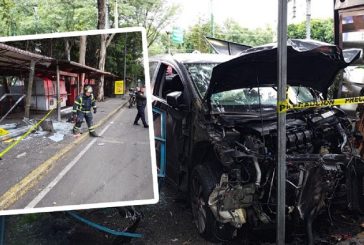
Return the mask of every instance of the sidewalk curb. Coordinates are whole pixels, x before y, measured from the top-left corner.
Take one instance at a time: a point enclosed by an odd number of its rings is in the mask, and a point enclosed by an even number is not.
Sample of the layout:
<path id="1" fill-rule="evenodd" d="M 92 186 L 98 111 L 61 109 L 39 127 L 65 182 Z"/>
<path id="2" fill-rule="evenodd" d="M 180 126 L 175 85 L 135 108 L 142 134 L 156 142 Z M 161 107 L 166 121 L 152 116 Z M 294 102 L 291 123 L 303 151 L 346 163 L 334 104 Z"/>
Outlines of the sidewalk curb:
<path id="1" fill-rule="evenodd" d="M 25 176 L 24 178 L 7 190 L 4 194 L 0 196 L 0 210 L 4 210 L 8 208 L 12 205 L 22 197 L 41 180 L 54 165 L 56 161 L 60 159 L 72 149 L 77 145 L 83 142 L 87 138 L 88 134 L 83 134 L 77 139 L 68 145 L 64 148 L 55 153 L 52 157 L 42 163 Z M 95 126 L 96 128 L 101 126 L 119 111 L 129 103 L 126 101 L 123 103 L 99 121 Z"/>

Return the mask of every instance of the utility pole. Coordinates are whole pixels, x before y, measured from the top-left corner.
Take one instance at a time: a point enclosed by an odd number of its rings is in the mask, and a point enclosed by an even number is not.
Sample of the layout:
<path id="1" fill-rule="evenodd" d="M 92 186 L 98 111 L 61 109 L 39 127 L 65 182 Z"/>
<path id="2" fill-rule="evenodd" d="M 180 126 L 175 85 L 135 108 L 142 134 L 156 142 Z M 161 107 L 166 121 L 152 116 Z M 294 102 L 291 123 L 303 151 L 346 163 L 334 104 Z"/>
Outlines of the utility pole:
<path id="1" fill-rule="evenodd" d="M 214 37 L 215 35 L 215 31 L 214 20 L 213 5 L 213 0 L 210 0 L 210 6 L 211 10 L 210 15 L 211 32 L 211 36 Z"/>
<path id="2" fill-rule="evenodd" d="M 168 42 L 168 54 L 171 54 L 171 35 L 170 37 L 171 31 L 167 31 L 166 34 L 167 32 Z"/>
<path id="3" fill-rule="evenodd" d="M 286 190 L 286 112 L 280 113 L 278 112 L 277 118 L 278 122 L 278 136 L 277 169 L 277 214 L 276 218 L 277 222 L 276 244 L 281 245 L 285 245 L 285 216 L 286 196 L 285 198 Z M 278 11 L 278 46 L 277 50 L 278 62 L 278 89 L 277 108 L 279 107 L 278 103 L 286 101 L 287 70 L 287 0 L 279 0 Z"/>
<path id="4" fill-rule="evenodd" d="M 296 18 L 296 0 L 293 0 L 293 19 Z"/>
<path id="5" fill-rule="evenodd" d="M 114 28 L 118 28 L 118 4 L 117 0 L 115 0 L 114 15 Z"/>
<path id="6" fill-rule="evenodd" d="M 33 7 L 34 12 L 35 24 L 35 33 L 38 34 L 38 24 L 39 20 L 38 9 L 38 1 L 37 4 L 34 6 Z"/>
<path id="7" fill-rule="evenodd" d="M 124 83 L 124 87 L 125 89 L 126 79 L 126 63 L 127 47 L 127 34 L 128 34 L 126 31 L 125 35 L 125 39 L 124 50 L 124 68 L 123 75 Z M 125 95 L 125 90 L 124 93 Z"/>
<path id="8" fill-rule="evenodd" d="M 311 39 L 311 29 L 310 25 L 311 17 L 311 0 L 306 0 L 306 39 Z"/>
<path id="9" fill-rule="evenodd" d="M 61 121 L 61 99 L 62 99 L 60 95 L 60 71 L 58 62 L 57 61 L 56 72 L 56 84 L 57 104 L 57 121 Z"/>
<path id="10" fill-rule="evenodd" d="M 110 28 L 109 19 L 109 0 L 106 0 L 106 4 L 105 19 L 105 29 L 109 29 Z"/>

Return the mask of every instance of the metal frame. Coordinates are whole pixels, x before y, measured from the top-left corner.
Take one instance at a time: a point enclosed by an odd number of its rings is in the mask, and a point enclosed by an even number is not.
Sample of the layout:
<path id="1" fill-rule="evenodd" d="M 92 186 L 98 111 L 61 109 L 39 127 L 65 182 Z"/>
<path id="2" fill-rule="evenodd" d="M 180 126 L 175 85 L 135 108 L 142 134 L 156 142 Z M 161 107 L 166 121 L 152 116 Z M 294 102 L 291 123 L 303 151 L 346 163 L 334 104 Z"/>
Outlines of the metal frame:
<path id="1" fill-rule="evenodd" d="M 12 111 L 26 96 L 24 93 L 15 103 L 9 110 L 0 120 L 1 123 L 7 116 L 7 115 L 11 113 Z M 8 96 L 17 95 L 22 95 L 20 94 L 5 94 L 0 98 L 0 102 L 5 98 Z"/>
<path id="2" fill-rule="evenodd" d="M 4 245 L 5 243 L 5 216 L 0 216 L 0 245 Z"/>
<path id="3" fill-rule="evenodd" d="M 157 141 L 161 143 L 160 155 L 160 166 L 158 170 L 158 177 L 162 177 L 162 178 L 166 177 L 166 164 L 167 166 L 166 159 L 166 116 L 166 112 L 163 111 L 157 108 L 153 107 L 153 112 L 161 115 L 161 137 L 156 137 L 155 135 L 155 141 Z"/>
<path id="4" fill-rule="evenodd" d="M 285 245 L 285 228 L 286 192 L 286 113 L 278 113 L 277 117 L 278 119 L 278 132 L 277 173 L 277 221 L 276 240 L 276 244 L 281 245 Z M 277 101 L 279 102 L 286 101 L 287 70 L 287 0 L 279 0 L 278 9 L 278 68 L 278 96 Z"/>

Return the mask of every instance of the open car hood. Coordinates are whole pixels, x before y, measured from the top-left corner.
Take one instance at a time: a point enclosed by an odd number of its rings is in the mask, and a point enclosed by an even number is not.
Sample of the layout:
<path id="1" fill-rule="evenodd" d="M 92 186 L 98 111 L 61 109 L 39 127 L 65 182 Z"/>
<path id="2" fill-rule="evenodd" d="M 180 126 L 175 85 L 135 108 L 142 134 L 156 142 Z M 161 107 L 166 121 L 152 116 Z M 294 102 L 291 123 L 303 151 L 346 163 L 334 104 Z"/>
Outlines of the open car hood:
<path id="1" fill-rule="evenodd" d="M 306 40 L 292 39 L 287 41 L 287 84 L 293 86 L 301 86 L 310 87 L 321 92 L 326 93 L 329 87 L 333 82 L 336 75 L 339 71 L 347 66 L 360 57 L 360 49 L 352 49 L 343 51 L 335 45 L 312 40 Z M 212 94 L 235 89 L 247 87 L 254 87 L 270 85 L 277 85 L 278 78 L 277 74 L 278 68 L 277 61 L 278 57 L 277 44 L 270 44 L 252 48 L 243 51 L 238 57 L 218 65 L 213 69 L 209 87 L 205 95 L 205 99 L 209 99 Z"/>
<path id="2" fill-rule="evenodd" d="M 251 46 L 245 45 L 224 40 L 210 37 L 205 37 L 207 42 L 208 42 L 214 51 L 219 54 L 232 55 L 237 55 L 241 53 L 241 52 L 250 48 L 252 48 Z"/>

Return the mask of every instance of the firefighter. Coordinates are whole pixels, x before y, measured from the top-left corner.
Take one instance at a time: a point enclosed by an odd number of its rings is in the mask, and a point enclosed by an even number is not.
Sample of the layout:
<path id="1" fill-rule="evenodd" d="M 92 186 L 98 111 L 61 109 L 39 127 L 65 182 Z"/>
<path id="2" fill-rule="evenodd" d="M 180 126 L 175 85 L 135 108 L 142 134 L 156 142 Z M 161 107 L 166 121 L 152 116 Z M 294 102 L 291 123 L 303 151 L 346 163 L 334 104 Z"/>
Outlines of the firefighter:
<path id="1" fill-rule="evenodd" d="M 78 134 L 80 134 L 80 131 L 83 120 L 85 118 L 88 128 L 90 137 L 97 137 L 99 136 L 95 133 L 95 129 L 93 123 L 93 116 L 91 110 L 92 108 L 94 113 L 96 113 L 97 112 L 96 101 L 92 92 L 93 92 L 92 87 L 88 85 L 84 87 L 84 93 L 81 93 L 76 99 L 74 103 L 73 110 L 73 119 L 74 117 L 76 122 L 72 132 L 77 135 Z"/>

